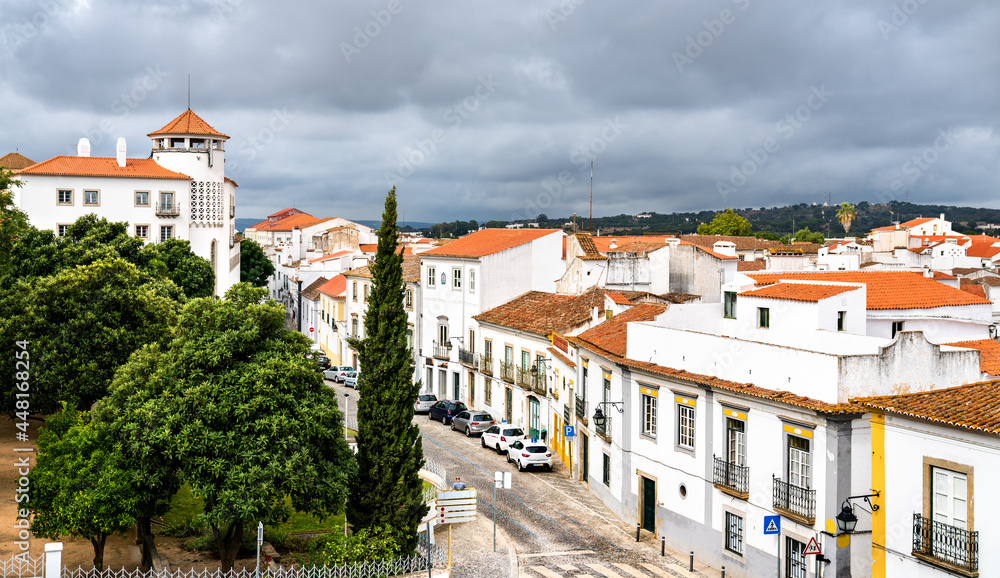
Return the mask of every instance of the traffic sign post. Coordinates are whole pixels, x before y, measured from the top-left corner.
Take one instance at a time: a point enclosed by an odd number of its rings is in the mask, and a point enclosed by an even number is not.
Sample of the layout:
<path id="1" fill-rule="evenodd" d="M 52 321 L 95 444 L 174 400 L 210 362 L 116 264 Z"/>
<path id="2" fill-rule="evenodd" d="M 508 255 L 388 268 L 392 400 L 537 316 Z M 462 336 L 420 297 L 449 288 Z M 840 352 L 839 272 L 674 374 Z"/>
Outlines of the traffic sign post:
<path id="1" fill-rule="evenodd" d="M 764 535 L 776 534 L 780 534 L 780 516 L 776 515 L 772 516 L 764 516 Z"/>
<path id="2" fill-rule="evenodd" d="M 494 479 L 493 506 L 493 551 L 496 552 L 496 493 L 498 488 L 502 487 L 506 489 L 511 489 L 512 472 L 496 471 Z"/>
<path id="3" fill-rule="evenodd" d="M 804 555 L 821 555 L 822 553 L 821 548 L 816 538 L 812 537 L 808 543 L 804 551 Z"/>
<path id="4" fill-rule="evenodd" d="M 574 437 L 575 435 L 575 426 L 564 426 L 564 437 Z"/>

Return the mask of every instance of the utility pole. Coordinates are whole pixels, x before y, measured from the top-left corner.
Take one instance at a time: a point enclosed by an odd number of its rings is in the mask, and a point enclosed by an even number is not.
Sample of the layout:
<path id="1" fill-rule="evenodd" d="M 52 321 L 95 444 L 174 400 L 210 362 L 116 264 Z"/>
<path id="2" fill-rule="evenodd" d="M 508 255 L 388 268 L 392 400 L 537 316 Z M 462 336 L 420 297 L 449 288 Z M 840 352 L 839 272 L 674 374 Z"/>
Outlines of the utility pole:
<path id="1" fill-rule="evenodd" d="M 592 159 L 591 164 L 590 187 L 590 213 L 589 234 L 593 237 L 593 225 L 592 221 L 593 217 L 593 168 L 594 162 Z"/>

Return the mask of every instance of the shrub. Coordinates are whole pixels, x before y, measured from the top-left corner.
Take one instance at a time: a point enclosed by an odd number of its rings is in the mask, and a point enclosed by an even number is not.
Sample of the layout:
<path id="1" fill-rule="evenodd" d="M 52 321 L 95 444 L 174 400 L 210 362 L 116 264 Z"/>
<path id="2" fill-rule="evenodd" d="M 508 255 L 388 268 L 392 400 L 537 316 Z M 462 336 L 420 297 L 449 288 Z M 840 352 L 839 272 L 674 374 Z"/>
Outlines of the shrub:
<path id="1" fill-rule="evenodd" d="M 173 522 L 167 525 L 161 532 L 165 536 L 180 537 L 197 536 L 201 534 L 205 531 L 205 522 L 201 520 L 199 515 L 192 515 Z"/>
<path id="2" fill-rule="evenodd" d="M 310 545 L 310 551 L 311 563 L 318 565 L 340 565 L 370 560 L 398 558 L 404 554 L 392 530 L 384 527 L 373 527 L 364 529 L 349 536 L 344 536 L 338 533 L 332 533 L 316 538 Z"/>

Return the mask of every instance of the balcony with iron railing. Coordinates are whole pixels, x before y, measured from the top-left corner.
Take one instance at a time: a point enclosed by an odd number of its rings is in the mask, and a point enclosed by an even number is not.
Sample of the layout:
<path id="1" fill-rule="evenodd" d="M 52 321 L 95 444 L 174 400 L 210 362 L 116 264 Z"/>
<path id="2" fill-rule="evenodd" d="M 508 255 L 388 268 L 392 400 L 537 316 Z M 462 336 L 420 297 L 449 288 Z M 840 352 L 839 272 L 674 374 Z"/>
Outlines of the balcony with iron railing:
<path id="1" fill-rule="evenodd" d="M 578 419 L 588 426 L 588 415 L 587 411 L 588 407 L 587 401 L 579 396 L 575 396 L 575 413 Z"/>
<path id="2" fill-rule="evenodd" d="M 970 531 L 926 518 L 919 514 L 914 514 L 913 523 L 913 556 L 926 562 L 966 576 L 974 577 L 979 575 L 978 568 L 978 531 Z"/>
<path id="3" fill-rule="evenodd" d="M 469 366 L 473 368 L 477 368 L 479 364 L 478 362 L 479 356 L 473 352 L 460 347 L 459 350 L 459 361 L 464 365 Z"/>
<path id="4" fill-rule="evenodd" d="M 500 361 L 500 375 L 501 379 L 509 383 L 514 383 L 515 367 L 512 362 Z"/>
<path id="5" fill-rule="evenodd" d="M 547 386 L 547 379 L 543 372 L 538 372 L 537 376 L 531 376 L 530 385 L 532 391 L 537 394 L 544 396 L 548 395 Z"/>
<path id="6" fill-rule="evenodd" d="M 603 422 L 604 423 L 598 424 L 595 418 L 595 426 L 594 430 L 596 434 L 610 444 L 612 436 L 611 422 L 612 424 L 611 416 L 604 413 Z"/>
<path id="7" fill-rule="evenodd" d="M 772 476 L 773 480 L 773 507 L 778 513 L 791 519 L 807 525 L 815 524 L 816 490 L 800 487 Z"/>
<path id="8" fill-rule="evenodd" d="M 180 207 L 179 203 L 156 203 L 155 208 L 155 213 L 157 216 L 176 217 L 180 215 Z"/>
<path id="9" fill-rule="evenodd" d="M 444 344 L 440 344 L 434 340 L 433 345 L 433 357 L 446 361 L 450 359 L 450 354 L 452 347 L 450 342 Z"/>
<path id="10" fill-rule="evenodd" d="M 714 471 L 713 482 L 715 487 L 724 492 L 735 497 L 746 500 L 749 496 L 749 468 L 730 462 L 723 458 L 714 456 Z"/>
<path id="11" fill-rule="evenodd" d="M 493 359 L 486 357 L 480 358 L 480 364 L 479 368 L 482 373 L 488 375 L 493 376 Z"/>
<path id="12" fill-rule="evenodd" d="M 515 367 L 515 380 L 516 384 L 526 390 L 531 390 L 531 376 L 529 368 L 519 367 Z"/>

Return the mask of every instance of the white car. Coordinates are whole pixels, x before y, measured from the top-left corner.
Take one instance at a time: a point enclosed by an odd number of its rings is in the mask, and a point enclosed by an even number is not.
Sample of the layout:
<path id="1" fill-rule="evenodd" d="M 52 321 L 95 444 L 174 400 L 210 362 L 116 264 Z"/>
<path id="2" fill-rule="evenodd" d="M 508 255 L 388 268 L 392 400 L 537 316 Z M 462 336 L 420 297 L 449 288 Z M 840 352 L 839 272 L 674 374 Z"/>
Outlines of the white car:
<path id="1" fill-rule="evenodd" d="M 544 444 L 527 442 L 527 445 L 522 439 L 511 443 L 508 450 L 507 457 L 508 464 L 512 462 L 517 464 L 519 471 L 534 467 L 544 468 L 548 471 L 552 471 L 552 453 Z"/>
<path id="2" fill-rule="evenodd" d="M 347 372 L 354 371 L 354 368 L 350 366 L 331 366 L 331 367 L 323 371 L 324 378 L 337 382 L 343 382 Z"/>
<path id="3" fill-rule="evenodd" d="M 481 445 L 485 448 L 494 448 L 498 454 L 502 454 L 507 451 L 510 444 L 516 441 L 525 439 L 524 433 L 522 429 L 508 424 L 500 424 L 492 426 L 483 432 L 481 439 Z"/>
<path id="4" fill-rule="evenodd" d="M 350 371 L 345 373 L 343 380 L 345 387 L 351 387 L 357 389 L 358 385 L 358 381 L 360 377 L 360 372 Z"/>
<path id="5" fill-rule="evenodd" d="M 429 393 L 422 394 L 419 394 L 414 406 L 414 413 L 428 413 L 430 409 L 438 400 L 435 394 Z"/>

